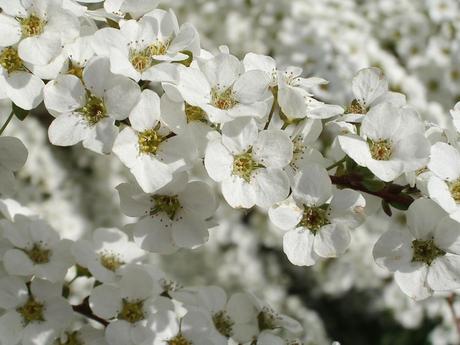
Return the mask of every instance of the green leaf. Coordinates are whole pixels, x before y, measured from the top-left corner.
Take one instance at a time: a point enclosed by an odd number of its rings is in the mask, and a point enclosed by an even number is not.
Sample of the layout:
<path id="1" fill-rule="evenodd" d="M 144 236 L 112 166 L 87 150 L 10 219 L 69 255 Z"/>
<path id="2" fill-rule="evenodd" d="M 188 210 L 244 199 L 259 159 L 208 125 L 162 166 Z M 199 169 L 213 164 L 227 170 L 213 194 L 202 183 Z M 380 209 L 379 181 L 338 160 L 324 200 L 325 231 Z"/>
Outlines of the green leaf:
<path id="1" fill-rule="evenodd" d="M 384 200 L 383 199 L 381 204 L 384 212 L 390 217 L 392 216 L 392 212 L 390 207 L 388 203 Z"/>
<path id="2" fill-rule="evenodd" d="M 21 108 L 20 107 L 13 103 L 13 111 L 15 115 L 18 119 L 22 121 L 29 115 L 29 111 Z"/>
<path id="3" fill-rule="evenodd" d="M 405 204 L 407 203 L 391 202 L 390 201 L 390 205 L 395 208 L 399 210 L 403 210 L 404 211 L 408 209 L 409 207 L 409 203 Z M 403 194 L 406 196 L 408 195 Z"/>
<path id="4" fill-rule="evenodd" d="M 378 180 L 370 179 L 364 179 L 361 183 L 368 191 L 373 192 L 378 192 L 384 189 L 386 185 L 386 183 L 382 181 Z"/>

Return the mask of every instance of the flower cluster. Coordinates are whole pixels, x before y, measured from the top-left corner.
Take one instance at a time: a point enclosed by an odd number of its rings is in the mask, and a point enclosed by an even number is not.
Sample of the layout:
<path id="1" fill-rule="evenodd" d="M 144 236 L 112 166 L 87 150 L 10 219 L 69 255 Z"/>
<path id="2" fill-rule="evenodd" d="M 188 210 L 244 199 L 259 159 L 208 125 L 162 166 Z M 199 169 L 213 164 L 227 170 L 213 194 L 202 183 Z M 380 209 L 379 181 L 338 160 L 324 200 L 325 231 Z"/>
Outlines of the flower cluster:
<path id="1" fill-rule="evenodd" d="M 100 157 L 114 154 L 133 178 L 117 185 L 121 212 L 132 220 L 121 229 L 100 227 L 84 237 L 71 240 L 7 197 L 15 194 L 15 174 L 26 163 L 27 150 L 16 136 L 0 136 L 1 249 L 0 302 L 0 339 L 2 344 L 64 345 L 106 344 L 111 345 L 198 345 L 229 344 L 247 345 L 302 344 L 300 323 L 277 312 L 250 292 L 237 292 L 228 297 L 220 287 L 210 286 L 185 288 L 170 280 L 151 263 L 151 253 L 164 255 L 204 246 L 219 219 L 219 209 L 226 206 L 245 212 L 261 212 L 283 234 L 282 247 L 289 261 L 296 266 L 311 266 L 344 255 L 352 244 L 354 230 L 377 211 L 371 206 L 378 198 L 381 210 L 389 217 L 401 211 L 402 219 L 379 238 L 372 249 L 376 264 L 391 272 L 402 291 L 415 300 L 423 300 L 436 292 L 460 289 L 460 102 L 452 110 L 444 127 L 426 121 L 400 91 L 396 93 L 379 67 L 360 68 L 348 87 L 351 97 L 335 105 L 322 92 L 330 87 L 328 81 L 294 66 L 285 66 L 269 56 L 249 52 L 240 60 L 225 45 L 214 51 L 202 49 L 198 32 L 191 23 L 179 24 L 174 12 L 157 8 L 158 1 L 117 0 L 89 1 L 86 7 L 72 0 L 0 0 L 0 114 L 7 113 L 0 135 L 14 116 L 22 120 L 30 113 L 36 113 L 41 103 L 53 118 L 47 129 L 49 141 L 57 147 L 81 145 Z M 89 285 L 83 296 L 75 292 L 79 284 Z"/>

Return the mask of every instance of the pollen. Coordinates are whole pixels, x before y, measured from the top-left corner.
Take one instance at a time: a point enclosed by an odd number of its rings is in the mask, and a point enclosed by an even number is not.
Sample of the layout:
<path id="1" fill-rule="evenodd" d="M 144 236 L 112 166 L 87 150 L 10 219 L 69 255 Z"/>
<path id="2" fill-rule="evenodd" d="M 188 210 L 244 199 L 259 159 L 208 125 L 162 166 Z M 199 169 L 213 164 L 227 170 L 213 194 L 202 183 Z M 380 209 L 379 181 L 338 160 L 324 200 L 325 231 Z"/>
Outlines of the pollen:
<path id="1" fill-rule="evenodd" d="M 433 239 L 427 240 L 419 240 L 417 239 L 412 242 L 413 255 L 412 262 L 422 262 L 429 265 L 438 257 L 443 256 L 447 253 L 436 246 Z"/>
<path id="2" fill-rule="evenodd" d="M 137 71 L 141 73 L 151 67 L 153 63 L 151 58 L 149 48 L 142 50 L 131 50 L 129 55 L 129 59 L 132 65 Z"/>
<path id="3" fill-rule="evenodd" d="M 30 323 L 30 322 L 39 321 L 44 321 L 44 317 L 43 315 L 44 309 L 45 309 L 43 304 L 37 301 L 32 297 L 29 297 L 28 301 L 22 306 L 17 309 L 17 311 L 22 317 L 23 321 L 26 325 Z"/>
<path id="4" fill-rule="evenodd" d="M 76 64 L 74 64 L 71 60 L 69 63 L 69 67 L 67 71 L 68 74 L 73 75 L 79 78 L 80 79 L 82 79 L 83 75 L 83 68 L 80 66 Z"/>
<path id="5" fill-rule="evenodd" d="M 181 207 L 181 205 L 177 195 L 170 196 L 168 195 L 155 195 L 151 197 L 153 205 L 150 211 L 150 215 L 153 216 L 161 212 L 165 213 L 172 220 L 173 220 L 177 212 Z"/>
<path id="6" fill-rule="evenodd" d="M 178 335 L 171 339 L 166 341 L 167 345 L 193 345 L 193 343 L 187 339 L 181 334 L 178 334 Z"/>
<path id="7" fill-rule="evenodd" d="M 325 225 L 330 224 L 327 211 L 325 209 L 318 207 L 312 207 L 304 206 L 303 215 L 299 225 L 308 229 L 315 234 Z"/>
<path id="8" fill-rule="evenodd" d="M 121 267 L 124 263 L 117 255 L 113 254 L 105 253 L 107 254 L 102 254 L 100 257 L 100 262 L 102 266 L 109 270 L 114 272 L 115 271 Z"/>
<path id="9" fill-rule="evenodd" d="M 36 15 L 32 13 L 29 17 L 20 19 L 19 20 L 23 37 L 31 37 L 39 35 L 43 33 L 46 22 Z"/>
<path id="10" fill-rule="evenodd" d="M 391 158 L 392 152 L 392 144 L 390 140 L 386 139 L 382 140 L 376 141 L 369 140 L 368 144 L 370 149 L 371 155 L 373 159 L 383 161 L 387 161 Z"/>
<path id="11" fill-rule="evenodd" d="M 185 111 L 187 122 L 188 123 L 195 121 L 202 121 L 206 120 L 206 114 L 204 110 L 203 110 L 199 107 L 190 105 L 187 103 L 185 103 Z"/>
<path id="12" fill-rule="evenodd" d="M 139 152 L 146 154 L 156 154 L 158 150 L 160 145 L 166 138 L 158 133 L 156 128 L 154 129 L 149 129 L 138 134 L 138 138 Z"/>
<path id="13" fill-rule="evenodd" d="M 106 108 L 103 99 L 95 96 L 89 93 L 87 96 L 85 106 L 80 109 L 79 111 L 90 126 L 92 126 L 96 124 L 107 116 Z"/>
<path id="14" fill-rule="evenodd" d="M 303 154 L 305 150 L 305 146 L 301 137 L 297 137 L 292 141 L 293 143 L 293 157 L 290 164 L 291 168 L 295 171 L 299 170 L 299 163 L 303 158 Z"/>
<path id="15" fill-rule="evenodd" d="M 39 244 L 34 244 L 32 248 L 27 250 L 24 250 L 25 252 L 33 263 L 38 264 L 43 264 L 48 263 L 50 258 L 51 252 L 49 249 L 44 248 Z"/>
<path id="16" fill-rule="evenodd" d="M 453 199 L 454 199 L 456 203 L 460 203 L 460 179 L 453 182 L 451 182 L 447 185 L 449 185 L 449 190 Z"/>
<path id="17" fill-rule="evenodd" d="M 359 114 L 365 114 L 366 112 L 366 110 L 355 98 L 348 107 L 347 106 L 346 113 Z"/>
<path id="18" fill-rule="evenodd" d="M 23 60 L 19 57 L 17 49 L 10 47 L 6 47 L 8 48 L 3 49 L 0 54 L 0 65 L 9 73 L 16 71 L 24 70 Z"/>
<path id="19" fill-rule="evenodd" d="M 122 302 L 122 309 L 117 318 L 127 321 L 131 323 L 135 323 L 144 319 L 145 317 L 143 307 L 143 301 L 132 301 L 132 302 L 125 299 L 123 299 Z"/>
<path id="20" fill-rule="evenodd" d="M 230 318 L 226 312 L 227 311 L 219 311 L 212 316 L 212 318 L 214 325 L 221 335 L 222 335 L 228 338 L 232 336 L 234 323 L 232 319 Z"/>
<path id="21" fill-rule="evenodd" d="M 170 40 L 162 41 L 158 40 L 148 46 L 148 48 L 147 48 L 151 56 L 164 55 L 166 54 L 168 49 L 170 45 Z"/>
<path id="22" fill-rule="evenodd" d="M 279 320 L 279 316 L 271 309 L 266 307 L 264 307 L 259 313 L 257 317 L 258 325 L 260 331 L 267 330 L 272 330 L 276 328 L 277 328 L 277 321 Z"/>
<path id="23" fill-rule="evenodd" d="M 228 88 L 222 91 L 217 88 L 213 88 L 211 91 L 212 103 L 216 108 L 223 110 L 227 110 L 233 108 L 238 102 L 231 87 Z"/>
<path id="24" fill-rule="evenodd" d="M 234 156 L 233 167 L 232 171 L 234 175 L 238 176 L 245 180 L 246 182 L 250 182 L 252 173 L 255 169 L 259 167 L 253 158 L 251 149 L 242 154 Z"/>

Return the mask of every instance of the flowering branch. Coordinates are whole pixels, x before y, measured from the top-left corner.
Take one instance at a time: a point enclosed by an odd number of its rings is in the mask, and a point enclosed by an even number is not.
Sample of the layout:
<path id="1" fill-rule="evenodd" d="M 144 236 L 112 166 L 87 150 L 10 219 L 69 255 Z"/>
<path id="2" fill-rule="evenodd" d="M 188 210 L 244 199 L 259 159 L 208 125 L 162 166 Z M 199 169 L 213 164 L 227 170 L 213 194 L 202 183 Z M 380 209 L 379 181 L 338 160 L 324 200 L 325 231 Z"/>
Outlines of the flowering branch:
<path id="1" fill-rule="evenodd" d="M 109 322 L 104 319 L 97 316 L 93 313 L 89 305 L 89 299 L 87 298 L 86 297 L 82 304 L 72 306 L 73 311 L 82 315 L 88 318 L 89 319 L 96 321 L 101 324 L 105 327 L 108 326 Z"/>

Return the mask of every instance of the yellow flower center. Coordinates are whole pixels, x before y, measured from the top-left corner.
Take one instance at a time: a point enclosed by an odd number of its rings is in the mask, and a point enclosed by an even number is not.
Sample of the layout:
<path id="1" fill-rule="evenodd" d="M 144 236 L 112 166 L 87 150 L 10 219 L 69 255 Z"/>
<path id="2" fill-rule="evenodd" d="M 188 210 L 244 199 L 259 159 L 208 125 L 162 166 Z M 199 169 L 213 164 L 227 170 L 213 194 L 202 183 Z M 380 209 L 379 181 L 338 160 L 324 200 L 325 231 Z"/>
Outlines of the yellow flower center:
<path id="1" fill-rule="evenodd" d="M 102 254 L 100 257 L 100 261 L 101 265 L 105 267 L 107 269 L 114 272 L 115 271 L 121 267 L 124 263 L 117 255 L 113 254 Z"/>
<path id="2" fill-rule="evenodd" d="M 226 312 L 227 311 L 219 311 L 212 316 L 212 318 L 214 325 L 221 335 L 222 335 L 228 338 L 232 336 L 234 323 L 232 319 L 230 318 Z"/>
<path id="3" fill-rule="evenodd" d="M 423 262 L 430 266 L 433 260 L 440 256 L 445 256 L 446 252 L 436 246 L 433 239 L 427 240 L 419 240 L 417 239 L 412 241 L 413 255 L 412 262 Z"/>
<path id="4" fill-rule="evenodd" d="M 39 35 L 43 33 L 46 22 L 36 15 L 33 14 L 28 17 L 19 19 L 19 22 L 21 26 L 21 29 L 23 37 L 30 37 Z"/>
<path id="5" fill-rule="evenodd" d="M 193 343 L 185 338 L 182 334 L 179 334 L 173 338 L 169 340 L 166 341 L 167 345 L 193 345 Z"/>
<path id="6" fill-rule="evenodd" d="M 228 88 L 222 91 L 214 87 L 211 91 L 212 103 L 215 107 L 223 110 L 227 110 L 233 108 L 238 102 L 231 87 Z"/>
<path id="7" fill-rule="evenodd" d="M 68 74 L 73 75 L 79 78 L 80 79 L 82 79 L 83 73 L 83 67 L 80 66 L 75 64 L 74 65 L 72 61 L 69 62 L 69 67 L 67 71 Z"/>
<path id="8" fill-rule="evenodd" d="M 106 108 L 103 99 L 95 96 L 89 93 L 88 93 L 85 106 L 80 109 L 79 111 L 87 122 L 88 124 L 92 126 L 96 124 L 101 120 L 107 116 Z"/>
<path id="9" fill-rule="evenodd" d="M 122 309 L 117 318 L 127 321 L 131 323 L 135 323 L 144 319 L 143 301 L 135 301 L 131 302 L 123 298 L 122 303 Z"/>
<path id="10" fill-rule="evenodd" d="M 17 311 L 22 317 L 23 321 L 26 325 L 30 323 L 30 322 L 39 321 L 44 321 L 44 317 L 43 315 L 44 309 L 44 305 L 41 303 L 37 301 L 32 297 L 29 297 L 28 301 L 22 306 L 17 309 Z"/>
<path id="11" fill-rule="evenodd" d="M 345 113 L 360 114 L 365 114 L 366 112 L 366 110 L 355 98 L 347 108 L 345 112 Z"/>
<path id="12" fill-rule="evenodd" d="M 148 46 L 148 50 L 151 55 L 151 56 L 164 55 L 166 54 L 168 49 L 170 45 L 170 40 L 162 41 L 158 40 Z"/>
<path id="13" fill-rule="evenodd" d="M 138 134 L 138 138 L 139 152 L 146 154 L 156 154 L 158 150 L 161 143 L 166 140 L 166 137 L 159 134 L 157 131 L 158 127 L 154 129 L 149 129 L 145 131 Z"/>
<path id="14" fill-rule="evenodd" d="M 24 251 L 28 256 L 33 263 L 38 264 L 43 264 L 48 263 L 51 255 L 51 251 L 48 249 L 44 248 L 39 244 L 34 244 L 32 248 L 30 249 L 25 249 Z"/>
<path id="15" fill-rule="evenodd" d="M 390 159 L 392 154 L 392 145 L 390 140 L 386 139 L 382 140 L 376 141 L 369 140 L 368 143 L 370 150 L 372 158 L 376 160 L 386 161 Z"/>
<path id="16" fill-rule="evenodd" d="M 253 158 L 251 149 L 242 154 L 234 156 L 233 167 L 233 175 L 239 176 L 247 182 L 250 182 L 252 172 L 261 166 L 257 164 L 257 163 Z"/>
<path id="17" fill-rule="evenodd" d="M 315 234 L 324 226 L 330 223 L 328 217 L 327 210 L 319 207 L 309 207 L 304 205 L 304 209 L 302 218 L 299 225 L 308 229 Z"/>
<path id="18" fill-rule="evenodd" d="M 6 47 L 8 48 L 3 49 L 0 54 L 0 65 L 9 73 L 16 71 L 20 71 L 25 69 L 24 68 L 23 62 L 19 56 L 18 53 L 17 49 L 10 47 Z"/>
<path id="19" fill-rule="evenodd" d="M 456 180 L 456 181 L 448 183 L 450 192 L 452 197 L 455 201 L 456 203 L 460 203 L 460 179 Z"/>
<path id="20" fill-rule="evenodd" d="M 276 328 L 277 328 L 277 322 L 280 318 L 279 317 L 272 309 L 265 307 L 259 313 L 257 317 L 259 329 L 260 331 L 267 330 L 272 330 Z"/>
<path id="21" fill-rule="evenodd" d="M 129 59 L 132 65 L 138 72 L 142 73 L 153 65 L 153 63 L 151 58 L 149 48 L 142 50 L 131 50 L 129 55 Z"/>
<path id="22" fill-rule="evenodd" d="M 176 213 L 181 207 L 181 205 L 177 195 L 170 196 L 168 195 L 155 195 L 151 197 L 153 205 L 150 211 L 150 215 L 153 216 L 161 212 L 165 212 L 172 221 Z"/>

